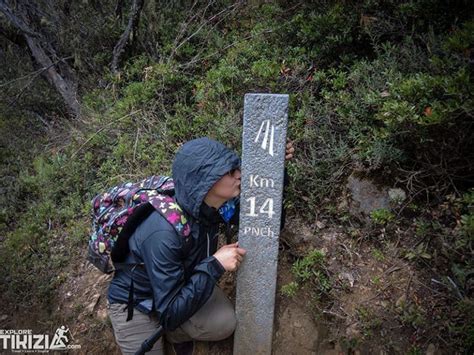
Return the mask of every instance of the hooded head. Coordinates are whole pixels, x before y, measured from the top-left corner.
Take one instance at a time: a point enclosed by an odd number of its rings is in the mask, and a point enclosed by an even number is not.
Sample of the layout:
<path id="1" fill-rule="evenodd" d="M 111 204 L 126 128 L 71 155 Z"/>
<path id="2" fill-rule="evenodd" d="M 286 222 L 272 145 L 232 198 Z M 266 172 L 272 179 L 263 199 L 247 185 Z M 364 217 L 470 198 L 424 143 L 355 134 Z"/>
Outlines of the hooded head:
<path id="1" fill-rule="evenodd" d="M 240 159 L 235 152 L 231 150 L 221 143 L 205 137 L 192 140 L 185 143 L 176 154 L 172 167 L 172 175 L 175 186 L 175 194 L 177 201 L 182 208 L 196 219 L 199 217 L 200 207 L 206 195 L 216 182 L 227 173 L 234 169 L 240 168 Z"/>

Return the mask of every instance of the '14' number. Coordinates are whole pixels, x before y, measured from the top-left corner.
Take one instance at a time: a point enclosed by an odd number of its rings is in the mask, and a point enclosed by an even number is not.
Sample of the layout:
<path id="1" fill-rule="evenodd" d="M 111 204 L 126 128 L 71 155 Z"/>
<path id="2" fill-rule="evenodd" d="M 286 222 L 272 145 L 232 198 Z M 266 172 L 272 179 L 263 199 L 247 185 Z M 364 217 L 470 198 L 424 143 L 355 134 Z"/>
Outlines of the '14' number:
<path id="1" fill-rule="evenodd" d="M 273 199 L 271 198 L 267 198 L 261 207 L 260 206 L 259 212 L 263 214 L 268 214 L 268 218 L 272 218 L 273 214 L 275 213 L 273 207 Z M 245 215 L 255 217 L 259 215 L 256 212 L 256 197 L 252 197 L 245 200 L 250 202 L 250 213 L 248 213 Z"/>

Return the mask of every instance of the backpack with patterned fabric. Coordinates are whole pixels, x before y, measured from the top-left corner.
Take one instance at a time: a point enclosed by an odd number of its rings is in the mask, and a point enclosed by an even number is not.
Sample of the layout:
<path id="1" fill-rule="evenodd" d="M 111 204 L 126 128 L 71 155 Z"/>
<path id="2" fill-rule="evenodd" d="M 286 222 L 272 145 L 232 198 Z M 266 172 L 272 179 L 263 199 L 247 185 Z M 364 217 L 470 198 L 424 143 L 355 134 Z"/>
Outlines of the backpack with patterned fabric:
<path id="1" fill-rule="evenodd" d="M 190 227 L 182 210 L 174 198 L 174 184 L 172 178 L 165 176 L 152 176 L 135 183 L 130 182 L 115 186 L 96 196 L 92 201 L 93 210 L 92 215 L 93 223 L 93 231 L 89 238 L 88 259 L 91 263 L 104 273 L 111 273 L 121 265 L 129 252 L 128 240 L 138 225 L 156 209 L 174 228 L 178 234 L 189 241 Z"/>

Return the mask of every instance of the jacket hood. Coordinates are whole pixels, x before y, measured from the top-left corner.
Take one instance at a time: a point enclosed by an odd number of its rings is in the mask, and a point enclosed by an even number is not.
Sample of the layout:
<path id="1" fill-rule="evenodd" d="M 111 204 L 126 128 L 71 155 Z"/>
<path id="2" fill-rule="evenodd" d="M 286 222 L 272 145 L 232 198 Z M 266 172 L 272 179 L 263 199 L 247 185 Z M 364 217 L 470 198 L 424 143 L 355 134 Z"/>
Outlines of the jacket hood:
<path id="1" fill-rule="evenodd" d="M 175 196 L 178 203 L 187 213 L 198 219 L 200 212 L 200 207 L 207 193 L 220 178 L 232 169 L 240 168 L 240 159 L 236 153 L 221 143 L 205 137 L 192 140 L 185 143 L 178 151 L 175 156 L 172 167 L 172 175 L 175 186 Z"/>

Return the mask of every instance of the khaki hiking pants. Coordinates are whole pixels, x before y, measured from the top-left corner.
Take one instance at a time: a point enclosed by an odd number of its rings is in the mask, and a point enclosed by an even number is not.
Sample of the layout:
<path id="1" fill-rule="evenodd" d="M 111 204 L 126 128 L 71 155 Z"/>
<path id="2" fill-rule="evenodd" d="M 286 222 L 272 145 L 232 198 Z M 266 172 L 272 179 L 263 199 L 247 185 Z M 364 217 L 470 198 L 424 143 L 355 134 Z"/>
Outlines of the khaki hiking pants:
<path id="1" fill-rule="evenodd" d="M 236 319 L 234 309 L 230 301 L 221 289 L 215 286 L 212 294 L 206 303 L 187 321 L 173 331 L 164 333 L 168 341 L 172 343 L 178 343 L 192 340 L 207 341 L 218 341 L 227 338 L 234 332 L 236 325 Z M 114 331 L 115 339 L 123 354 L 133 354 L 140 348 L 143 341 L 152 335 L 156 330 L 158 324 L 156 317 L 147 315 L 135 309 L 133 319 L 126 323 L 127 313 L 124 309 L 125 305 L 116 303 L 108 305 L 108 312 Z M 161 337 L 150 352 L 146 354 L 160 355 L 164 355 L 163 337 Z"/>

